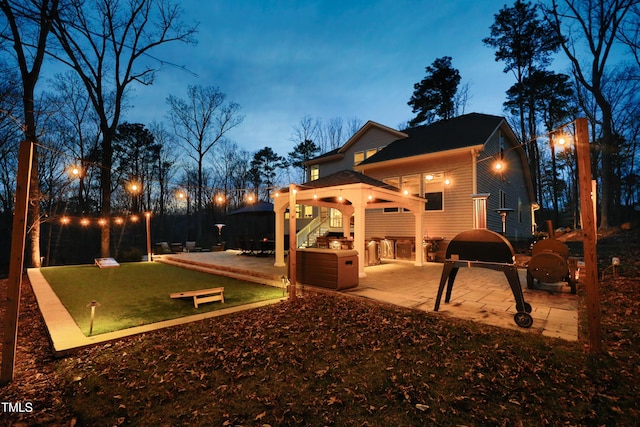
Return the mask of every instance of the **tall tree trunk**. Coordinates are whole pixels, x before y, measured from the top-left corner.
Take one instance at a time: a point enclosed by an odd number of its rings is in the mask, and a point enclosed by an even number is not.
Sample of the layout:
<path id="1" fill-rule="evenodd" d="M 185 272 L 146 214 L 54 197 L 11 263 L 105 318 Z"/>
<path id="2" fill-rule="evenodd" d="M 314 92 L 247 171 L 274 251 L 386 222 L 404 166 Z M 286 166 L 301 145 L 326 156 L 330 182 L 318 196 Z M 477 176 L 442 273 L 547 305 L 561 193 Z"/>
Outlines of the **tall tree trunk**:
<path id="1" fill-rule="evenodd" d="M 35 268 L 41 267 L 40 238 L 40 200 L 37 147 L 37 136 L 35 118 L 35 111 L 34 90 L 37 79 L 31 75 L 24 80 L 23 91 L 23 101 L 25 126 L 24 124 L 25 138 L 29 143 L 34 144 L 29 197 L 29 224 L 28 251 L 30 259 L 30 265 Z"/>
<path id="2" fill-rule="evenodd" d="M 605 229 L 609 228 L 615 221 L 612 215 L 614 211 L 613 202 L 614 198 L 613 193 L 614 189 L 612 184 L 614 180 L 613 155 L 612 151 L 613 147 L 612 141 L 613 137 L 611 129 L 611 112 L 605 112 L 607 109 L 601 106 L 603 114 L 601 154 L 601 192 L 602 196 L 601 200 L 600 219 L 600 228 Z"/>
<path id="3" fill-rule="evenodd" d="M 111 213 L 111 189 L 113 153 L 113 149 L 112 144 L 114 132 L 108 125 L 103 126 L 102 157 L 102 165 L 100 184 L 101 182 L 101 190 L 102 202 L 101 211 L 102 217 L 107 220 L 101 229 L 101 257 L 110 257 L 110 239 L 111 223 L 110 219 Z"/>

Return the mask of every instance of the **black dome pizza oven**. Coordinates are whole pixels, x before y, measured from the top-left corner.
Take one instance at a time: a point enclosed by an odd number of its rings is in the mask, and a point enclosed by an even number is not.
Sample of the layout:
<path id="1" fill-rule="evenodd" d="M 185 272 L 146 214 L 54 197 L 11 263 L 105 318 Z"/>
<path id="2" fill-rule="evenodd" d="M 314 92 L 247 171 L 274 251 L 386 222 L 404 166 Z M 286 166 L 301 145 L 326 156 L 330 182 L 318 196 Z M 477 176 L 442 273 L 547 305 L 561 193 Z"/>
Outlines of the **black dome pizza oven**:
<path id="1" fill-rule="evenodd" d="M 514 316 L 515 323 L 520 327 L 527 328 L 533 324 L 533 320 L 530 314 L 531 306 L 525 302 L 514 258 L 514 250 L 508 240 L 498 233 L 485 229 L 472 229 L 460 233 L 451 240 L 446 251 L 446 257 L 442 273 L 434 311 L 438 311 L 446 281 L 447 287 L 445 303 L 449 303 L 454 282 L 459 268 L 464 267 L 477 267 L 491 269 L 504 272 L 515 298 L 517 312 Z"/>

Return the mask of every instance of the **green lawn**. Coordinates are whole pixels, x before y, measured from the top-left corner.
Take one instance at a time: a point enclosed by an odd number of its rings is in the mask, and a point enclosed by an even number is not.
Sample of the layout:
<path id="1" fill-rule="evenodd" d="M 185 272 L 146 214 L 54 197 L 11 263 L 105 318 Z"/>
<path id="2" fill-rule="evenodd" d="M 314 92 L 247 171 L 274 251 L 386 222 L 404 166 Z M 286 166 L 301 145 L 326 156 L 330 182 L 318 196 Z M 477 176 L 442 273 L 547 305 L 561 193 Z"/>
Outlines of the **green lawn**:
<path id="1" fill-rule="evenodd" d="M 155 322 L 177 318 L 265 300 L 280 298 L 284 295 L 282 289 L 157 263 L 122 263 L 120 267 L 101 269 L 95 266 L 86 265 L 42 268 L 42 273 L 85 335 L 89 335 L 90 323 L 90 304 L 94 300 L 99 304 L 96 309 L 92 335 L 99 334 Z M 170 293 L 208 288 L 224 287 L 225 303 L 215 302 L 203 304 L 196 309 L 191 298 L 173 299 L 169 298 Z"/>

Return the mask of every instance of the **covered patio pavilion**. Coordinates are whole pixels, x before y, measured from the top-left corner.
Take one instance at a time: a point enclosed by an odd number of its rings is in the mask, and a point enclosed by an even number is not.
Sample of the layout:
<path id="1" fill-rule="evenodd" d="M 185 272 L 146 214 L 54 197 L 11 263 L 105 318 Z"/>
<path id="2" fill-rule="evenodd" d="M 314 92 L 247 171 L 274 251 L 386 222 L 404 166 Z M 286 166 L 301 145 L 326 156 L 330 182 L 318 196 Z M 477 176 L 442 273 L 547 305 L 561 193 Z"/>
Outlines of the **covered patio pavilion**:
<path id="1" fill-rule="evenodd" d="M 299 185 L 293 184 L 273 195 L 275 216 L 275 267 L 285 267 L 285 249 L 284 245 L 285 227 L 285 215 L 288 208 L 297 204 L 338 209 L 343 215 L 343 235 L 348 238 L 351 234 L 351 217 L 354 217 L 353 235 L 354 247 L 358 254 L 358 277 L 365 277 L 365 209 L 374 209 L 402 207 L 407 209 L 414 214 L 416 245 L 423 234 L 424 198 L 404 193 L 400 190 L 383 182 L 351 170 L 345 170 Z M 296 241 L 295 215 L 289 215 L 290 250 L 295 251 Z M 424 261 L 423 251 L 415 250 L 415 266 L 422 266 Z M 294 208 L 289 212 L 295 212 Z"/>

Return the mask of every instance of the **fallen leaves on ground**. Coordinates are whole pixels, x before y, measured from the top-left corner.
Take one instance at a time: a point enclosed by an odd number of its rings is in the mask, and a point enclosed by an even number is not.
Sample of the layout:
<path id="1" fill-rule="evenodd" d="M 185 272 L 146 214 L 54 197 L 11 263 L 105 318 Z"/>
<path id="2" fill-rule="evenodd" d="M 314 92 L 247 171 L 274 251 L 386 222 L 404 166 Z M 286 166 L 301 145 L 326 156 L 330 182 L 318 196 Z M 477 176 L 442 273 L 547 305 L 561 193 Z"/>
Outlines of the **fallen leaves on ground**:
<path id="1" fill-rule="evenodd" d="M 589 355 L 586 338 L 574 343 L 459 320 L 340 295 L 310 295 L 275 305 L 171 328 L 85 349 L 65 358 L 52 358 L 44 327 L 29 285 L 24 282 L 15 379 L 0 390 L 3 402 L 32 402 L 34 410 L 29 413 L 0 414 L 0 425 L 292 425 L 558 425 L 631 425 L 637 421 L 640 370 L 638 363 L 640 285 L 638 277 L 619 276 L 601 281 L 602 325 L 605 351 L 599 355 Z M 640 260 L 640 250 L 627 241 L 624 252 Z"/>

